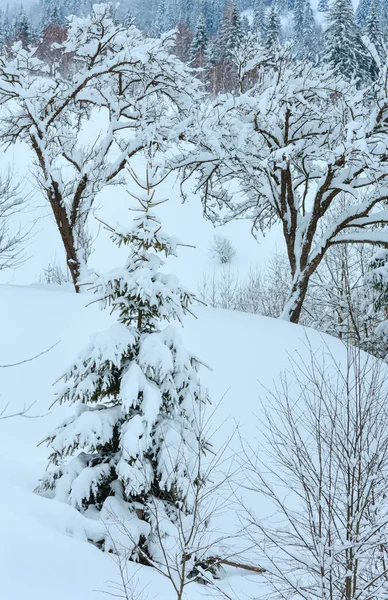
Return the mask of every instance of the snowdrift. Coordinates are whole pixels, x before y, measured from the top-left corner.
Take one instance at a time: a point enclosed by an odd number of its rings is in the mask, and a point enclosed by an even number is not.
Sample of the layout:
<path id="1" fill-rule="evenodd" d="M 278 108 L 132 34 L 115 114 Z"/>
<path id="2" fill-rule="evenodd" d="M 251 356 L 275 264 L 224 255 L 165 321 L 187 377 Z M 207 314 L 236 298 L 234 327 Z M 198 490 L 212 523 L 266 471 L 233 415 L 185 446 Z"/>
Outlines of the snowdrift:
<path id="1" fill-rule="evenodd" d="M 85 518 L 69 506 L 37 496 L 33 491 L 46 466 L 48 449 L 38 443 L 71 409 L 53 404 L 55 397 L 54 383 L 94 332 L 105 328 L 110 322 L 109 314 L 98 310 L 95 305 L 85 306 L 90 300 L 88 296 L 38 287 L 4 286 L 0 287 L 0 313 L 2 317 L 2 342 L 0 346 L 0 366 L 27 360 L 53 346 L 49 351 L 30 361 L 0 369 L 1 408 L 9 404 L 5 414 L 14 413 L 33 403 L 28 418 L 16 417 L 0 421 L 0 529 L 2 533 L 0 556 L 0 596 L 2 600 L 17 600 L 28 597 L 32 600 L 96 600 L 104 598 L 110 581 L 118 581 L 118 574 L 112 558 L 87 542 L 94 528 L 102 527 L 100 523 Z M 308 357 L 307 343 L 315 350 L 326 343 L 334 357 L 341 362 L 347 353 L 339 341 L 292 324 L 257 316 L 200 307 L 196 311 L 197 319 L 187 317 L 183 331 L 184 341 L 212 370 L 202 369 L 201 378 L 208 387 L 214 404 L 220 403 L 214 415 L 216 432 L 212 441 L 215 447 L 222 444 L 237 422 L 242 437 L 251 443 L 255 442 L 259 397 L 279 379 L 291 356 L 298 352 L 302 360 Z M 133 565 L 138 590 L 146 589 L 147 598 L 172 599 L 170 584 L 151 569 Z M 258 575 L 247 576 L 233 569 L 222 583 L 235 591 L 253 596 L 257 593 Z M 199 586 L 189 586 L 187 598 L 203 597 L 204 589 Z M 234 516 L 225 515 L 226 522 Z"/>

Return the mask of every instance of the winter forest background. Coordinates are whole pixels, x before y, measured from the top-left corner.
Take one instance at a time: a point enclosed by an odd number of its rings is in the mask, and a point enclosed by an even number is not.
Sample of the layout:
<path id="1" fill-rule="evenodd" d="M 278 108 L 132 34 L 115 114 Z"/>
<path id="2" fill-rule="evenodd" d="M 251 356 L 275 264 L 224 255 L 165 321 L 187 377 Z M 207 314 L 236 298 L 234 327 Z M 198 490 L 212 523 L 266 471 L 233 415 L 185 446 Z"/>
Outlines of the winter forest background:
<path id="1" fill-rule="evenodd" d="M 356 71 L 360 80 L 366 82 L 374 77 L 376 69 L 375 61 L 366 55 L 362 36 L 367 36 L 381 55 L 388 28 L 388 7 L 385 0 L 360 0 L 354 13 L 350 2 L 337 2 L 329 14 L 329 0 L 259 0 L 252 3 L 247 0 L 241 2 L 216 0 L 167 0 L 139 2 L 124 0 L 112 8 L 114 19 L 127 25 L 133 20 L 140 29 L 150 35 L 159 35 L 177 27 L 176 51 L 179 58 L 203 69 L 202 79 L 213 93 L 233 87 L 233 75 L 229 73 L 232 54 L 246 45 L 248 33 L 257 36 L 265 48 L 272 48 L 279 44 L 283 45 L 290 41 L 294 43 L 293 53 L 297 59 L 305 57 L 314 62 L 330 61 L 339 66 L 342 74 L 349 79 Z M 66 19 L 69 14 L 84 15 L 89 13 L 92 5 L 91 0 L 40 0 L 24 6 L 14 3 L 5 5 L 0 11 L 0 43 L 4 45 L 20 39 L 24 45 L 33 44 L 39 45 L 62 40 Z"/>
<path id="2" fill-rule="evenodd" d="M 88 0 L 33 0 L 0 5 L 0 485 L 0 598 L 7 600 L 99 600 L 108 594 L 126 600 L 199 600 L 202 596 L 230 600 L 387 600 L 388 589 L 388 0 L 138 0 L 96 4 Z"/>

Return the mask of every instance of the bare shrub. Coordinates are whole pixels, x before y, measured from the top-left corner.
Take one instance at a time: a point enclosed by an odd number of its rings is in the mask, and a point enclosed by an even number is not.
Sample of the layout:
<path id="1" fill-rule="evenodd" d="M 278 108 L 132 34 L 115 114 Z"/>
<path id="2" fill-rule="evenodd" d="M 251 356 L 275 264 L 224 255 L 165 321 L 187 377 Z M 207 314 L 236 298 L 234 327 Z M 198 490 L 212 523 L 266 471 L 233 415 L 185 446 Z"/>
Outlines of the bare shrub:
<path id="1" fill-rule="evenodd" d="M 245 458 L 249 471 L 247 488 L 257 495 L 257 506 L 267 506 L 265 516 L 244 505 L 247 535 L 268 570 L 263 576 L 271 590 L 267 597 L 332 600 L 363 600 L 386 597 L 388 590 L 388 508 L 386 498 L 388 483 L 388 401 L 387 370 L 385 365 L 353 348 L 348 350 L 346 359 L 342 365 L 326 346 L 317 353 L 308 345 L 309 359 L 301 356 L 291 360 L 289 370 L 283 375 L 277 388 L 260 404 L 259 445 L 253 448 L 244 443 Z"/>
<path id="2" fill-rule="evenodd" d="M 54 260 L 54 261 L 48 263 L 47 267 L 44 268 L 42 273 L 39 278 L 39 282 L 47 284 L 62 285 L 71 282 L 70 274 L 67 268 L 63 268 L 59 263 Z"/>
<path id="3" fill-rule="evenodd" d="M 0 270 L 17 267 L 24 262 L 25 258 L 24 251 L 24 246 L 30 232 L 22 229 L 17 223 L 16 218 L 25 207 L 26 203 L 26 199 L 22 194 L 21 186 L 13 182 L 11 172 L 0 177 Z"/>
<path id="4" fill-rule="evenodd" d="M 269 261 L 265 269 L 261 270 L 257 267 L 251 269 L 245 279 L 240 280 L 237 273 L 228 266 L 224 268 L 219 272 L 213 271 L 212 275 L 204 274 L 198 291 L 200 299 L 211 307 L 237 310 L 272 317 L 279 317 L 283 310 L 284 304 L 288 296 L 290 281 L 286 259 L 280 254 L 276 253 Z"/>
<path id="5" fill-rule="evenodd" d="M 236 254 L 236 250 L 230 241 L 226 236 L 219 235 L 215 235 L 209 249 L 211 257 L 216 260 L 220 263 L 225 265 L 231 263 L 232 259 Z"/>

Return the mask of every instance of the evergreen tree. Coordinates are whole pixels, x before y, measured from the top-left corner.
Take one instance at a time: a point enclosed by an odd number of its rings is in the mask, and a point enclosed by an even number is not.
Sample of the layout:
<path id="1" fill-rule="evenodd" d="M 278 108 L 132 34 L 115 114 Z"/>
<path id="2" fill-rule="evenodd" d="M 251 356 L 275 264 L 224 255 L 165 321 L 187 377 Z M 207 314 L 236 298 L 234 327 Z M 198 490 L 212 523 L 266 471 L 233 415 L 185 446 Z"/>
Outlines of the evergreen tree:
<path id="1" fill-rule="evenodd" d="M 268 50 L 273 50 L 279 47 L 280 43 L 280 36 L 281 28 L 280 19 L 277 8 L 276 3 L 269 8 L 267 14 L 265 32 L 265 45 Z"/>
<path id="2" fill-rule="evenodd" d="M 198 20 L 197 26 L 191 46 L 190 53 L 191 59 L 196 67 L 202 68 L 205 66 L 208 47 L 208 38 L 205 19 L 203 13 L 201 13 Z"/>
<path id="3" fill-rule="evenodd" d="M 155 32 L 158 34 L 168 31 L 169 27 L 168 19 L 168 15 L 166 9 L 166 5 L 165 0 L 159 0 L 154 27 Z"/>
<path id="4" fill-rule="evenodd" d="M 253 31 L 258 32 L 261 38 L 264 38 L 265 32 L 265 21 L 266 17 L 265 10 L 264 0 L 255 0 L 253 10 L 253 20 L 252 27 Z"/>
<path id="5" fill-rule="evenodd" d="M 14 27 L 14 35 L 16 40 L 21 41 L 24 48 L 28 48 L 31 42 L 32 35 L 30 22 L 26 12 L 22 6 L 15 20 Z"/>
<path id="6" fill-rule="evenodd" d="M 313 11 L 311 5 L 310 0 L 306 0 L 305 5 L 305 11 L 303 25 L 303 35 L 304 51 L 304 55 L 308 58 L 313 62 L 316 62 L 318 54 L 318 49 L 317 26 L 315 20 Z"/>
<path id="7" fill-rule="evenodd" d="M 238 47 L 244 36 L 242 24 L 236 1 L 228 2 L 225 8 L 220 32 L 219 47 L 219 56 L 220 60 L 229 60 L 234 49 Z"/>
<path id="8" fill-rule="evenodd" d="M 49 16 L 48 23 L 53 24 L 59 25 L 63 25 L 65 23 L 65 19 L 64 15 L 63 10 L 61 7 L 55 6 L 51 12 Z"/>
<path id="9" fill-rule="evenodd" d="M 317 6 L 319 12 L 327 12 L 329 8 L 329 1 L 327 0 L 319 0 L 318 4 L 318 8 Z"/>
<path id="10" fill-rule="evenodd" d="M 241 18 L 241 25 L 243 33 L 246 34 L 250 32 L 251 28 L 249 20 L 247 16 L 245 15 L 244 14 Z"/>
<path id="11" fill-rule="evenodd" d="M 304 29 L 305 7 L 305 0 L 295 0 L 293 14 L 293 34 L 295 46 L 296 54 L 298 58 L 302 57 L 304 53 Z"/>
<path id="12" fill-rule="evenodd" d="M 358 25 L 362 28 L 363 28 L 367 25 L 366 24 L 370 10 L 370 8 L 371 0 L 360 0 L 356 11 L 356 21 Z"/>
<path id="13" fill-rule="evenodd" d="M 219 21 L 219 17 L 216 13 L 216 9 L 214 0 L 203 0 L 201 3 L 201 12 L 204 16 L 205 19 L 207 32 L 210 34 L 214 34 L 217 29 Z"/>
<path id="14" fill-rule="evenodd" d="M 4 26 L 4 15 L 2 10 L 0 8 L 0 52 L 1 52 L 5 45 Z"/>
<path id="15" fill-rule="evenodd" d="M 370 6 L 369 14 L 368 15 L 365 28 L 365 32 L 370 40 L 372 41 L 375 46 L 378 53 L 382 58 L 384 51 L 384 37 L 381 25 L 381 20 L 377 10 L 375 0 L 372 0 Z"/>
<path id="16" fill-rule="evenodd" d="M 127 542 L 132 544 L 132 558 L 158 555 L 156 528 L 161 528 L 163 537 L 170 535 L 173 525 L 192 510 L 192 495 L 199 484 L 197 458 L 198 440 L 195 429 L 197 411 L 206 400 L 197 373 L 199 361 L 184 348 L 174 325 L 164 326 L 165 321 L 182 320 L 193 297 L 174 276 L 163 273 L 163 257 L 176 255 L 177 242 L 165 233 L 154 209 L 159 203 L 153 199 L 158 184 L 157 171 L 152 165 L 147 168 L 145 182 L 132 175 L 140 189 L 138 214 L 133 223 L 110 230 L 115 244 L 129 248 L 129 256 L 124 267 L 97 278 L 93 286 L 98 301 L 117 315 L 118 323 L 101 333 L 97 334 L 65 376 L 65 386 L 58 401 L 77 405 L 74 415 L 63 422 L 46 440 L 52 448 L 50 463 L 53 467 L 42 481 L 39 490 L 54 490 L 55 497 L 92 516 L 99 512 L 104 520 L 113 514 L 123 518 L 130 531 Z M 202 447 L 204 452 L 207 444 L 204 440 Z"/>
<path id="17" fill-rule="evenodd" d="M 382 29 L 385 34 L 388 32 L 388 0 L 380 0 L 378 7 L 378 11 L 380 18 L 381 25 Z"/>
<path id="18" fill-rule="evenodd" d="M 366 63 L 366 50 L 362 43 L 359 30 L 355 21 L 355 17 L 352 2 L 352 0 L 333 0 L 328 13 L 327 26 L 325 34 L 325 61 L 337 69 L 347 80 L 354 79 L 364 80 L 369 69 Z"/>

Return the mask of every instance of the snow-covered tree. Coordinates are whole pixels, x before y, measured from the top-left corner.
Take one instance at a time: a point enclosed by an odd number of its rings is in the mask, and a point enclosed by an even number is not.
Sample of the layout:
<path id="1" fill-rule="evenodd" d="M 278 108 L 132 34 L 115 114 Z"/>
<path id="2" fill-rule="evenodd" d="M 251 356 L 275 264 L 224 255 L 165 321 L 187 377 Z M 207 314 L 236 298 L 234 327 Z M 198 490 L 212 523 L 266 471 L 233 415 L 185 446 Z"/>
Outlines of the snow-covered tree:
<path id="1" fill-rule="evenodd" d="M 282 226 L 292 279 L 292 289 L 282 317 L 298 322 L 310 279 L 331 246 L 350 243 L 388 243 L 387 229 L 372 230 L 374 225 L 388 225 L 388 212 L 381 204 L 388 199 L 388 164 L 386 159 L 388 146 L 387 111 L 388 92 L 387 65 L 382 71 L 376 84 L 365 92 L 361 92 L 329 68 L 294 62 L 289 49 L 285 49 L 259 67 L 257 83 L 238 99 L 229 97 L 214 102 L 213 109 L 200 107 L 193 118 L 193 126 L 188 129 L 184 139 L 193 141 L 189 152 L 183 147 L 178 163 L 186 168 L 186 179 L 194 173 L 198 176 L 196 190 L 201 193 L 208 216 L 219 224 L 238 217 L 251 219 L 254 231 L 262 232 L 279 222 Z M 335 210 L 343 192 L 350 204 L 337 214 Z"/>
<path id="2" fill-rule="evenodd" d="M 347 79 L 365 79 L 368 68 L 365 62 L 369 62 L 368 54 L 362 43 L 360 33 L 356 23 L 352 2 L 352 0 L 333 0 L 330 6 L 327 18 L 327 24 L 325 34 L 325 50 L 324 57 L 326 62 L 337 69 L 341 75 Z"/>
<path id="3" fill-rule="evenodd" d="M 139 198 L 138 214 L 130 224 L 109 228 L 115 244 L 128 247 L 129 253 L 125 266 L 96 277 L 92 288 L 101 307 L 109 307 L 117 317 L 118 322 L 94 337 L 65 376 L 64 387 L 57 400 L 75 405 L 74 415 L 66 419 L 46 440 L 52 449 L 50 460 L 51 468 L 41 483 L 39 490 L 53 490 L 54 497 L 70 504 L 86 515 L 100 514 L 105 521 L 123 519 L 130 534 L 125 543 L 131 544 L 131 559 L 161 563 L 161 551 L 158 542 L 162 530 L 164 539 L 170 535 L 176 523 L 191 513 L 194 489 L 204 483 L 198 479 L 198 446 L 195 425 L 199 409 L 207 400 L 206 392 L 201 386 L 197 371 L 200 363 L 184 346 L 174 324 L 165 325 L 166 321 L 181 321 L 194 297 L 182 286 L 177 278 L 164 272 L 164 257 L 176 256 L 177 240 L 167 234 L 154 210 L 160 202 L 155 199 L 156 188 L 163 179 L 152 162 L 148 165 L 145 180 L 141 179 L 132 171 L 132 177 L 141 191 L 133 196 Z M 206 450 L 207 443 L 203 439 L 200 453 Z M 196 560 L 194 555 L 189 561 L 192 566 Z M 104 542 L 109 549 L 109 538 Z"/>
<path id="4" fill-rule="evenodd" d="M 381 25 L 381 21 L 379 13 L 378 13 L 375 0 L 371 0 L 370 7 L 365 26 L 365 32 L 369 39 L 374 45 L 381 58 L 384 54 L 384 37 Z"/>
<path id="5" fill-rule="evenodd" d="M 191 46 L 190 50 L 191 58 L 195 66 L 202 68 L 205 66 L 208 46 L 208 37 L 204 15 L 201 12 L 199 18 L 193 40 Z"/>
<path id="6" fill-rule="evenodd" d="M 253 31 L 258 32 L 263 40 L 265 35 L 266 12 L 264 0 L 255 0 L 253 8 L 253 20 L 252 27 Z"/>
<path id="7" fill-rule="evenodd" d="M 360 0 L 360 1 L 357 7 L 356 14 L 356 20 L 357 24 L 361 27 L 365 27 L 370 10 L 371 2 L 371 0 Z"/>
<path id="8" fill-rule="evenodd" d="M 219 56 L 220 60 L 229 60 L 234 49 L 237 48 L 244 36 L 241 19 L 236 1 L 232 1 L 228 2 L 225 8 L 219 36 Z"/>
<path id="9" fill-rule="evenodd" d="M 268 10 L 266 15 L 265 32 L 265 44 L 267 49 L 274 50 L 278 49 L 280 43 L 281 25 L 277 4 L 273 4 Z"/>
<path id="10" fill-rule="evenodd" d="M 31 25 L 28 16 L 23 7 L 22 7 L 15 21 L 14 28 L 14 36 L 17 41 L 21 41 L 23 48 L 28 48 L 30 44 L 31 40 Z"/>
<path id="11" fill-rule="evenodd" d="M 369 269 L 365 277 L 365 308 L 366 315 L 370 320 L 374 326 L 374 331 L 365 345 L 366 349 L 371 353 L 383 359 L 387 360 L 388 350 L 388 252 L 387 248 L 381 248 L 372 256 L 369 265 Z"/>
<path id="12" fill-rule="evenodd" d="M 329 1 L 327 0 L 319 0 L 318 3 L 318 11 L 321 12 L 327 12 L 329 8 Z"/>
<path id="13" fill-rule="evenodd" d="M 257 74 L 257 70 L 262 63 L 268 59 L 266 49 L 260 44 L 260 39 L 255 32 L 248 32 L 241 44 L 232 52 L 231 61 L 236 71 L 236 76 L 237 84 L 236 89 L 241 93 L 251 88 L 256 80 Z"/>
<path id="14" fill-rule="evenodd" d="M 293 12 L 293 35 L 295 44 L 296 52 L 297 57 L 300 58 L 304 55 L 304 30 L 305 8 L 306 0 L 295 0 Z"/>
<path id="15" fill-rule="evenodd" d="M 61 46 L 61 57 L 66 61 L 67 69 L 61 63 L 51 76 L 49 66 L 34 54 L 15 44 L 10 55 L 0 56 L 0 101 L 8 110 L 0 125 L 0 142 L 5 145 L 22 140 L 30 146 L 35 156 L 36 174 L 43 192 L 52 210 L 65 250 L 67 263 L 77 292 L 80 268 L 85 261 L 85 236 L 88 218 L 97 194 L 106 186 L 118 182 L 128 160 L 153 140 L 156 146 L 173 139 L 174 128 L 197 96 L 197 85 L 190 68 L 179 61 L 171 52 L 174 46 L 174 35 L 166 35 L 158 39 L 147 38 L 134 26 L 126 28 L 113 22 L 108 4 L 94 5 L 91 16 L 70 18 L 66 39 Z M 94 119 L 98 120 L 95 139 L 85 143 L 83 133 L 84 125 Z"/>
<path id="16" fill-rule="evenodd" d="M 162 33 L 168 31 L 171 27 L 170 17 L 169 12 L 166 5 L 165 0 L 159 0 L 154 27 L 153 28 L 156 33 L 160 35 Z"/>
<path id="17" fill-rule="evenodd" d="M 319 48 L 317 32 L 317 26 L 314 15 L 311 5 L 310 0 L 305 0 L 305 9 L 303 23 L 303 41 L 304 49 L 303 53 L 305 57 L 309 58 L 309 60 L 316 61 L 318 56 Z"/>

